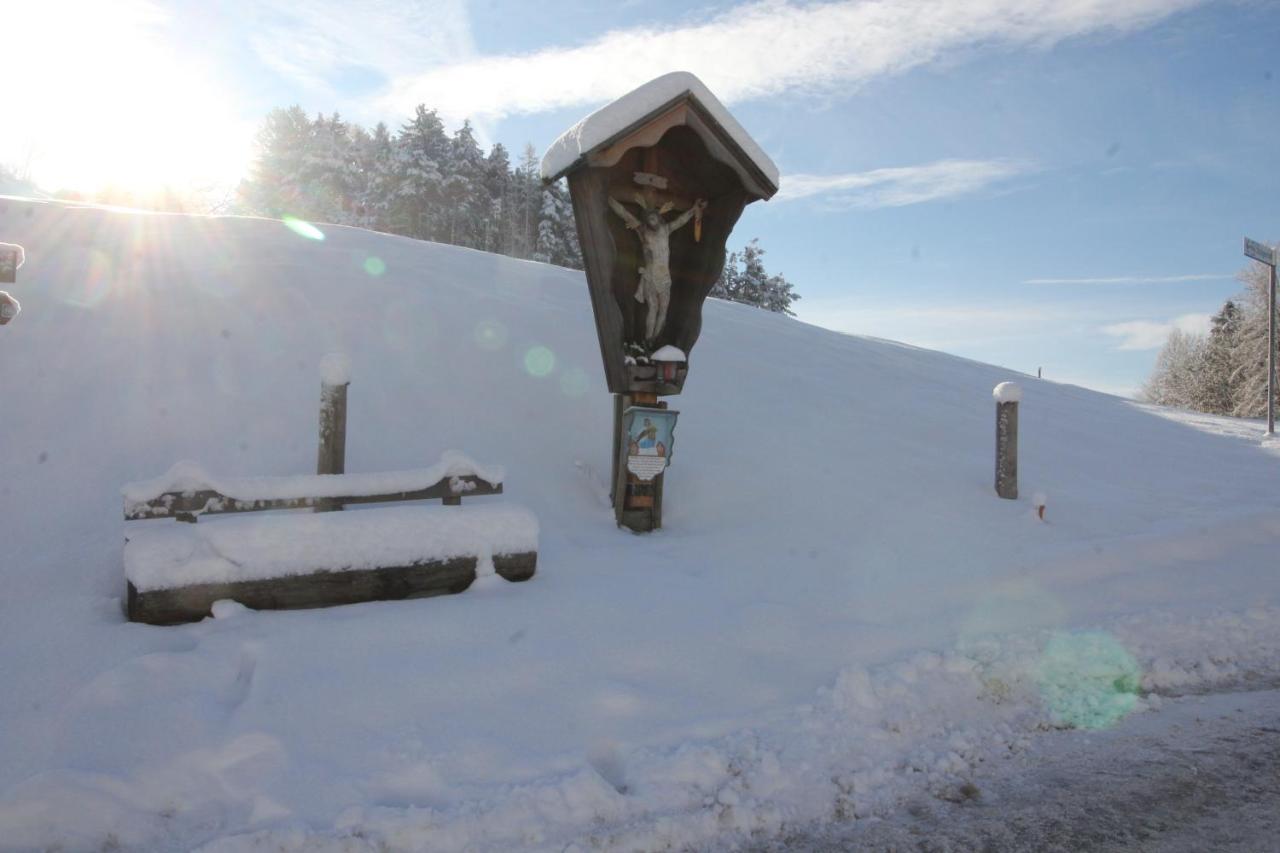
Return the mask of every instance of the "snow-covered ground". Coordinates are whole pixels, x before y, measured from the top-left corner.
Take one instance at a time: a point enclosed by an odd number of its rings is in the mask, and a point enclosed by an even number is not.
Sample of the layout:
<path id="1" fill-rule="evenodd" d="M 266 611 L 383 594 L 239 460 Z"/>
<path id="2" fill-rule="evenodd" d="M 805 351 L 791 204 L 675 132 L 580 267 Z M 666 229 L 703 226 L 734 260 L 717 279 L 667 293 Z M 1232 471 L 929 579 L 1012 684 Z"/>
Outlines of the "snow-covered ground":
<path id="1" fill-rule="evenodd" d="M 611 414 L 581 273 L 351 229 L 323 227 L 324 241 L 309 240 L 270 220 L 148 215 L 0 199 L 0 239 L 26 245 L 28 259 L 14 288 L 25 312 L 0 332 L 0 849 L 439 849 L 652 849 L 775 837 L 826 821 L 886 813 L 905 797 L 956 790 L 979 766 L 1019 750 L 1047 726 L 1107 726 L 1167 694 L 1220 688 L 1280 676 L 1280 447 L 1260 445 L 1257 426 L 1161 413 L 1112 397 L 892 342 L 841 335 L 740 305 L 710 303 L 685 390 L 659 533 L 641 537 L 615 529 L 606 496 Z M 539 574 L 524 585 L 484 577 L 463 596 L 269 614 L 228 607 L 201 624 L 165 629 L 123 622 L 121 487 L 191 458 L 221 476 L 296 475 L 314 470 L 320 358 L 333 351 L 351 356 L 348 472 L 425 468 L 451 448 L 506 468 L 504 500 L 529 507 L 540 520 Z M 1021 384 L 1021 501 L 994 498 L 992 387 L 1009 379 Z M 1043 523 L 1029 497 L 1047 496 Z"/>

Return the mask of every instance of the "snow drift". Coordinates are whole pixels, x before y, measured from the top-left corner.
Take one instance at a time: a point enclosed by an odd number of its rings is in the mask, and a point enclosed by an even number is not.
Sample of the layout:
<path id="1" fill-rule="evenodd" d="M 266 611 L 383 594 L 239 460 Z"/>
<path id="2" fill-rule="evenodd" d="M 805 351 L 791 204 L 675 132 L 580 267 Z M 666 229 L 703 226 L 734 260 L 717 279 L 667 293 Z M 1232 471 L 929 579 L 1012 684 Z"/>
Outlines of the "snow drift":
<path id="1" fill-rule="evenodd" d="M 1275 674 L 1280 647 L 1277 459 L 1253 439 L 1213 433 L 1115 398 L 896 343 L 841 335 L 747 307 L 711 301 L 684 396 L 677 461 L 667 474 L 663 531 L 642 538 L 615 529 L 606 496 L 611 420 L 584 280 L 579 272 L 351 229 L 321 226 L 324 240 L 309 240 L 271 220 L 136 214 L 0 199 L 0 237 L 28 248 L 16 294 L 27 310 L 0 333 L 0 674 L 0 849 L 64 848 L 355 849 L 550 849 L 700 844 L 725 833 L 776 832 L 797 821 L 856 818 L 885 807 L 908 786 L 952 786 L 975 762 L 996 760 L 1041 725 L 1092 725 L 1159 701 L 1156 694 Z M 541 520 L 539 575 L 524 585 L 482 579 L 462 597 L 257 614 L 229 605 L 200 625 L 162 629 L 123 622 L 120 488 L 190 458 L 229 477 L 306 475 L 314 469 L 320 359 L 332 351 L 351 356 L 347 469 L 356 473 L 427 467 L 451 447 L 505 466 L 505 493 Z M 1042 524 L 1029 501 L 998 501 L 992 492 L 993 385 L 1021 383 L 1020 473 L 1024 490 L 1053 494 L 1053 511 Z"/>

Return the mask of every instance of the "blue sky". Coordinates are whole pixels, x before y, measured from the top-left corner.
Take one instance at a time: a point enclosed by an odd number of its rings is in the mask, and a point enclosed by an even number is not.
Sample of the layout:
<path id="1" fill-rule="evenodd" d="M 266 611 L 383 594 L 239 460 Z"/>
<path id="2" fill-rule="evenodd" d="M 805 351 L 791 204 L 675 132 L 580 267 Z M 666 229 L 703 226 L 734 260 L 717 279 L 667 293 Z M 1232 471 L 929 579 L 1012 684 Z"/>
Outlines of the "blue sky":
<path id="1" fill-rule="evenodd" d="M 469 115 L 486 141 L 542 149 L 582 115 L 654 76 L 676 69 L 696 72 L 723 100 L 783 170 L 780 197 L 747 209 L 730 246 L 759 236 L 770 267 L 797 284 L 801 319 L 831 328 L 901 340 L 1119 393 L 1139 387 L 1169 328 L 1197 329 L 1238 286 L 1242 237 L 1280 238 L 1280 176 L 1274 153 L 1280 143 L 1280 7 L 1276 2 L 1199 3 L 1194 0 L 848 0 L 695 4 L 670 2 L 572 2 L 285 0 L 184 2 L 48 0 L 17 12 L 18 45 L 0 56 L 2 79 L 23 81 L 0 130 L 0 161 L 24 167 L 46 187 L 157 181 L 198 183 L 233 180 L 248 164 L 252 131 L 267 109 L 288 104 L 396 126 L 420 100 L 456 122 Z M 100 134 L 71 132 L 86 112 Z"/>

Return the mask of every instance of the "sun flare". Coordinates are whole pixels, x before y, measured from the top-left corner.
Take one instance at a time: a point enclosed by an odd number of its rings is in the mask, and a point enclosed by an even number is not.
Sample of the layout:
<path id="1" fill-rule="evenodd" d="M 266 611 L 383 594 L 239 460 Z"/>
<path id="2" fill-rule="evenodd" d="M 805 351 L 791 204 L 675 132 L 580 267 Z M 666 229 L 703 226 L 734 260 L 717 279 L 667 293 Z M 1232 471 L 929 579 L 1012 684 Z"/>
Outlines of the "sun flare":
<path id="1" fill-rule="evenodd" d="M 5 30 L 15 35 L 0 54 L 0 79 L 19 82 L 7 96 L 7 120 L 0 123 L 0 161 L 30 169 L 33 177 L 45 187 L 95 192 L 110 186 L 140 193 L 168 188 L 199 189 L 229 183 L 242 174 L 249 158 L 252 124 L 238 118 L 214 74 L 165 39 L 168 14 L 145 0 L 120 0 L 108 3 L 55 0 L 51 2 L 23 4 L 8 14 Z"/>

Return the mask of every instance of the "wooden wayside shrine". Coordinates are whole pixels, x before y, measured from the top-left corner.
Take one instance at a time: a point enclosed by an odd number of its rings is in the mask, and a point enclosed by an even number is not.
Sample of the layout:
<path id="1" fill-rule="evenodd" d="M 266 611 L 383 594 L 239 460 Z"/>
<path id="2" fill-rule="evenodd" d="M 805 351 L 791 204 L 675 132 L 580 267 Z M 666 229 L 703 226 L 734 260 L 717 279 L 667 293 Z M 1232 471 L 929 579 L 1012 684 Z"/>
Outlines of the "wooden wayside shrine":
<path id="1" fill-rule="evenodd" d="M 661 527 L 662 476 L 643 484 L 624 474 L 620 414 L 633 406 L 659 406 L 658 397 L 681 394 L 689 371 L 691 354 L 701 332 L 703 303 L 724 269 L 727 240 L 747 204 L 772 197 L 778 191 L 778 169 L 710 92 L 694 75 L 679 71 L 654 80 L 584 119 L 552 145 L 542 163 L 544 181 L 568 179 L 608 389 L 615 395 L 613 483 L 617 523 L 641 532 Z"/>

